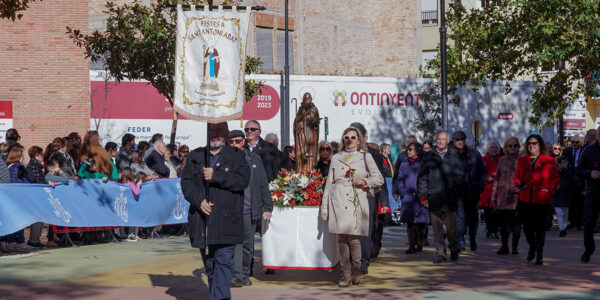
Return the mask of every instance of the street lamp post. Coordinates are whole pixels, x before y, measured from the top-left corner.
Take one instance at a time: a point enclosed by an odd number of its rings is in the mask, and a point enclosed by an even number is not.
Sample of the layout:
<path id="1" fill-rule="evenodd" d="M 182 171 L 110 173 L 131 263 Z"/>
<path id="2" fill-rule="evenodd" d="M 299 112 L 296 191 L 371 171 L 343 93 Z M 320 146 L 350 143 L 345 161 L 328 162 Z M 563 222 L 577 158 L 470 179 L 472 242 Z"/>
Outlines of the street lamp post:
<path id="1" fill-rule="evenodd" d="M 289 1 L 285 0 L 285 63 L 284 70 L 285 74 L 284 77 L 284 98 L 281 104 L 285 103 L 285 108 L 283 118 L 285 123 L 282 129 L 282 144 L 286 145 L 290 145 L 289 130 L 290 125 L 289 108 L 289 99 L 290 95 L 289 78 L 290 73 L 289 66 Z"/>
<path id="2" fill-rule="evenodd" d="M 445 0 L 440 0 L 441 11 L 440 14 L 440 46 L 441 68 L 441 89 L 442 111 L 442 121 L 443 129 L 448 130 L 448 112 L 447 89 L 447 73 L 446 66 L 447 68 L 446 53 L 446 36 L 445 13 Z"/>

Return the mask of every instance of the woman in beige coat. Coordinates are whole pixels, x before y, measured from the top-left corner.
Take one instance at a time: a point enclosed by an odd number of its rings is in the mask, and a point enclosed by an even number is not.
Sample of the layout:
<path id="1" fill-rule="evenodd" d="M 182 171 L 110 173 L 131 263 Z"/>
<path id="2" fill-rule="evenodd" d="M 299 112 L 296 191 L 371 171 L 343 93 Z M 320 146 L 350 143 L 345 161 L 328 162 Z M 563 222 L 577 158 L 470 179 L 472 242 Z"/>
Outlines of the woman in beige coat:
<path id="1" fill-rule="evenodd" d="M 343 133 L 341 151 L 333 156 L 325 187 L 321 209 L 321 215 L 324 220 L 328 220 L 328 231 L 337 235 L 340 258 L 340 266 L 344 275 L 339 282 L 339 287 L 347 287 L 352 283 L 356 285 L 360 282 L 360 263 L 361 255 L 360 236 L 368 236 L 369 226 L 369 217 L 367 193 L 374 194 L 374 190 L 380 187 L 384 181 L 372 156 L 368 153 L 360 131 L 353 127 L 349 127 Z M 353 182 L 349 173 L 350 169 L 355 169 Z M 353 271 L 350 270 L 350 253 L 353 261 Z M 353 185 L 356 191 L 356 198 Z"/>

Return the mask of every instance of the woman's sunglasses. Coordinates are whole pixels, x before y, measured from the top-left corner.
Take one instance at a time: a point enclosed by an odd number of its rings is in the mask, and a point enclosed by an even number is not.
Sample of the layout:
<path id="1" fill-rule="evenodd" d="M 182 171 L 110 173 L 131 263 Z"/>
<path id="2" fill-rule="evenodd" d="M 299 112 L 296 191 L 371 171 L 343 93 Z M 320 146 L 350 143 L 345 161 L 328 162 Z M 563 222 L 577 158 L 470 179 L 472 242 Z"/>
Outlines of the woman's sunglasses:
<path id="1" fill-rule="evenodd" d="M 355 140 L 359 137 L 355 136 L 350 136 L 346 135 L 345 137 L 344 135 L 344 140 Z"/>

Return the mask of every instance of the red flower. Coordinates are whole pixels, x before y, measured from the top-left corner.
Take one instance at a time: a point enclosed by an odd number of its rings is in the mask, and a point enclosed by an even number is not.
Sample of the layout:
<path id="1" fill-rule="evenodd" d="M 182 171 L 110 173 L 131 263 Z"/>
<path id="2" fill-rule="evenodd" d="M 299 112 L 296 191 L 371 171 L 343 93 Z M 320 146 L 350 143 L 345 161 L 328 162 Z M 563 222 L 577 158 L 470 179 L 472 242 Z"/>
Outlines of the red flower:
<path id="1" fill-rule="evenodd" d="M 353 169 L 349 169 L 346 173 L 347 176 L 351 175 L 351 173 L 353 173 L 357 170 Z"/>

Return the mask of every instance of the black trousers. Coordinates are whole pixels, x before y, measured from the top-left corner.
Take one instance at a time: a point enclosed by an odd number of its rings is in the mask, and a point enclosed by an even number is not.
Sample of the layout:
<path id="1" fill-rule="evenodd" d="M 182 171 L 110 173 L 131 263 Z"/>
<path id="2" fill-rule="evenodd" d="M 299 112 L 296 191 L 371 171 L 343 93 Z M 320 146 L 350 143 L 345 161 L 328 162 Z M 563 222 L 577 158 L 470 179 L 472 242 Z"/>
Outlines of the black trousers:
<path id="1" fill-rule="evenodd" d="M 580 229 L 583 225 L 584 217 L 584 196 L 582 195 L 580 190 L 576 190 L 578 191 L 573 192 L 571 197 L 571 201 L 569 209 L 569 216 L 570 224 Z"/>
<path id="2" fill-rule="evenodd" d="M 366 267 L 370 264 L 370 260 L 373 247 L 373 240 L 375 225 L 374 223 L 378 216 L 377 211 L 377 199 L 374 197 L 368 197 L 369 215 L 369 235 L 364 237 L 360 237 L 361 251 L 361 262 L 364 267 Z"/>
<path id="3" fill-rule="evenodd" d="M 598 201 L 598 195 L 586 195 L 585 199 L 584 220 L 583 226 L 584 230 L 584 241 L 585 251 L 591 255 L 595 249 L 594 235 L 595 229 L 600 213 L 600 201 Z"/>
<path id="4" fill-rule="evenodd" d="M 476 237 L 478 229 L 479 221 L 479 194 L 473 194 L 465 197 L 463 201 L 465 218 L 465 234 L 468 231 L 470 246 L 472 247 L 476 246 Z"/>
<path id="5" fill-rule="evenodd" d="M 543 249 L 545 242 L 546 225 L 548 212 L 552 206 L 550 205 L 536 204 L 523 202 L 519 202 L 519 217 L 523 223 L 523 229 L 528 243 L 530 247 L 530 252 L 535 251 L 538 257 L 543 257 Z"/>
<path id="6" fill-rule="evenodd" d="M 428 225 L 429 224 L 423 223 L 408 223 L 407 226 L 407 232 L 409 244 L 410 247 L 420 246 L 424 246 L 423 245 L 425 238 L 425 232 Z"/>
<path id="7" fill-rule="evenodd" d="M 373 243 L 373 250 L 372 248 L 371 258 L 375 258 L 378 257 L 379 252 L 382 247 L 383 230 L 385 225 L 385 220 L 386 214 L 378 214 L 374 223 L 375 226 L 374 231 L 372 245 Z"/>
<path id="8" fill-rule="evenodd" d="M 508 248 L 508 243 L 509 237 L 512 233 L 512 248 L 514 249 L 518 248 L 519 241 L 521 232 L 521 223 L 518 215 L 517 210 L 497 210 L 498 223 L 501 231 L 501 235 L 502 247 Z"/>
<path id="9" fill-rule="evenodd" d="M 499 228 L 498 217 L 497 211 L 493 210 L 495 209 L 491 207 L 485 207 L 483 208 L 484 212 L 484 218 L 486 225 L 486 233 L 488 236 L 493 233 L 497 233 Z"/>

